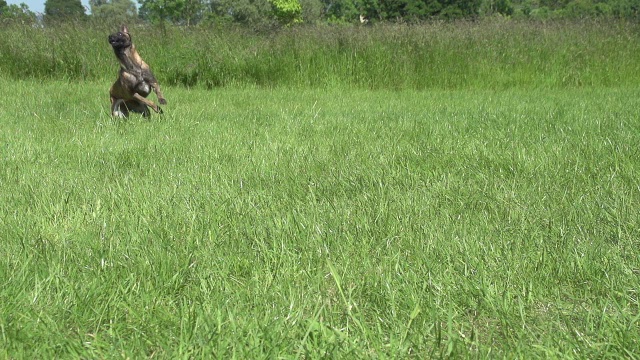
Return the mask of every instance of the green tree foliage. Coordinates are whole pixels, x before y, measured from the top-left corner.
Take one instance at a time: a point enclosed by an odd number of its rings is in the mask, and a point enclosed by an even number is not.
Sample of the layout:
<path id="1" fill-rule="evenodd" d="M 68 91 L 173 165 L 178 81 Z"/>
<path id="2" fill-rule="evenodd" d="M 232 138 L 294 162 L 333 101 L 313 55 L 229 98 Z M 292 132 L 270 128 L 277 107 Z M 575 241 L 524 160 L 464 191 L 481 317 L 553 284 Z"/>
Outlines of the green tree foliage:
<path id="1" fill-rule="evenodd" d="M 475 19 L 480 17 L 495 16 L 540 19 L 622 18 L 632 20 L 640 20 L 640 0 L 138 0 L 141 6 L 137 12 L 132 0 L 89 0 L 93 18 L 127 21 L 137 16 L 146 21 L 159 24 L 170 23 L 181 25 L 194 25 L 202 22 L 206 24 L 239 24 L 250 28 L 263 30 L 300 23 L 312 24 L 329 23 L 369 23 L 388 22 L 417 23 L 434 20 Z M 58 19 L 81 16 L 85 13 L 79 0 L 46 0 L 45 7 L 46 18 Z M 27 6 L 7 5 L 6 0 L 0 0 L 0 17 L 5 18 L 30 17 Z"/>
<path id="2" fill-rule="evenodd" d="M 382 18 L 387 20 L 400 19 L 404 21 L 416 21 L 428 19 L 438 15 L 442 8 L 442 4 L 437 0 L 392 0 L 392 1 L 383 1 L 383 14 Z"/>
<path id="3" fill-rule="evenodd" d="M 275 16 L 281 24 L 285 24 L 286 25 L 301 22 L 302 9 L 301 4 L 299 0 L 270 0 L 273 10 Z"/>
<path id="4" fill-rule="evenodd" d="M 323 3 L 319 0 L 300 0 L 301 8 L 301 15 L 303 23 L 312 24 L 316 24 L 322 22 L 323 18 Z"/>
<path id="5" fill-rule="evenodd" d="M 361 15 L 372 21 L 413 22 L 418 22 L 438 18 L 447 18 L 476 17 L 479 13 L 481 0 L 325 0 L 327 19 L 331 21 L 356 22 Z M 507 0 L 497 0 L 500 1 L 509 1 Z"/>
<path id="6" fill-rule="evenodd" d="M 166 21 L 178 24 L 189 25 L 197 22 L 203 15 L 204 6 L 201 0 L 139 0 L 141 5 L 139 11 L 141 19 L 156 23 L 162 23 Z"/>
<path id="7" fill-rule="evenodd" d="M 441 3 L 444 9 L 438 14 L 442 18 L 448 19 L 465 18 L 470 18 L 477 17 L 479 13 L 481 2 L 480 0 L 442 0 Z"/>
<path id="8" fill-rule="evenodd" d="M 513 15 L 525 17 L 547 19 L 560 19 L 564 18 L 568 19 L 591 18 L 603 17 L 634 20 L 640 19 L 640 0 L 512 0 Z"/>
<path id="9" fill-rule="evenodd" d="M 362 20 L 366 19 L 367 21 L 371 21 L 375 22 L 384 18 L 381 14 L 382 10 L 381 0 L 359 0 L 355 6 L 360 14 L 358 18 L 360 21 L 360 15 L 362 15 Z"/>
<path id="10" fill-rule="evenodd" d="M 476 18 L 482 16 L 490 16 L 498 14 L 508 17 L 512 16 L 538 18 L 583 18 L 608 17 L 634 19 L 640 19 L 640 0 L 321 0 L 324 7 L 324 20 L 331 22 L 357 22 L 360 14 L 372 21 L 386 21 L 417 22 L 434 19 Z"/>
<path id="11" fill-rule="evenodd" d="M 640 19 L 640 1 L 636 0 L 612 0 L 606 3 L 610 5 L 611 13 L 614 16 L 619 18 Z"/>
<path id="12" fill-rule="evenodd" d="M 480 10 L 480 15 L 484 16 L 498 14 L 509 16 L 513 15 L 515 10 L 513 4 L 511 0 L 486 0 L 481 3 Z M 530 8 L 526 11 L 530 12 L 531 10 Z"/>
<path id="13" fill-rule="evenodd" d="M 92 16 L 96 18 L 114 21 L 127 21 L 137 17 L 137 9 L 135 4 L 130 0 L 90 0 L 89 2 L 91 9 Z"/>
<path id="14" fill-rule="evenodd" d="M 221 22 L 233 22 L 238 23 L 255 28 L 261 28 L 272 25 L 275 19 L 271 3 L 267 0 L 215 0 L 210 2 L 210 7 L 212 14 L 209 20 Z"/>
<path id="15" fill-rule="evenodd" d="M 52 20 L 79 19 L 85 17 L 85 10 L 80 0 L 46 0 L 44 6 L 45 4 L 45 18 Z"/>
<path id="16" fill-rule="evenodd" d="M 355 22 L 359 16 L 359 12 L 356 6 L 356 3 L 352 0 L 322 0 L 324 5 L 325 11 L 325 16 L 328 21 L 333 22 Z"/>
<path id="17" fill-rule="evenodd" d="M 4 7 L 0 7 L 0 19 L 10 22 L 17 22 L 25 24 L 31 24 L 36 23 L 36 14 L 29 10 L 29 8 L 26 4 L 22 3 L 20 5 L 12 4 Z"/>

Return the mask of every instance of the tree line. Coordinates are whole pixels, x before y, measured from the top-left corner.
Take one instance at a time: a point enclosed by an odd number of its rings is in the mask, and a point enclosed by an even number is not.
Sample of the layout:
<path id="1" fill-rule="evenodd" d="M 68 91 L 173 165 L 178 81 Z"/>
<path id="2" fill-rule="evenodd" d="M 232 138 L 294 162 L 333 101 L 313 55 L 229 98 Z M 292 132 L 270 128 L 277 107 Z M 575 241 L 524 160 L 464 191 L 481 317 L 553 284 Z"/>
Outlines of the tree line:
<path id="1" fill-rule="evenodd" d="M 138 0 L 138 5 L 131 0 L 89 0 L 90 7 L 85 9 L 80 0 L 46 0 L 44 14 L 34 14 L 26 4 L 10 5 L 4 0 L 0 0 L 0 19 L 4 22 L 18 21 L 22 23 L 89 19 L 115 21 L 143 21 L 151 23 L 186 25 L 238 24 L 256 28 L 326 23 L 333 24 L 392 22 L 412 23 L 433 20 L 468 19 L 496 16 L 519 18 L 546 19 L 584 18 L 604 17 L 637 20 L 640 13 L 640 0 Z"/>

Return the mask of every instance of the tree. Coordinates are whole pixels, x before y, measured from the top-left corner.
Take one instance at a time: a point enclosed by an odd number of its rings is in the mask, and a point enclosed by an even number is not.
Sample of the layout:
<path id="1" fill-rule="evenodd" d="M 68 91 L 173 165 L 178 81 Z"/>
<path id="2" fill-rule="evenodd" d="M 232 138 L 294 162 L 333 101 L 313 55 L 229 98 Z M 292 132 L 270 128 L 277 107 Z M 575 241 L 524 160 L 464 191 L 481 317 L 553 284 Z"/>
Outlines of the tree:
<path id="1" fill-rule="evenodd" d="M 440 17 L 448 19 L 459 18 L 469 18 L 478 17 L 481 3 L 481 0 L 442 0 L 443 10 L 439 14 Z"/>
<path id="2" fill-rule="evenodd" d="M 235 22 L 255 28 L 263 28 L 273 25 L 274 21 L 274 17 L 271 3 L 267 0 L 213 0 L 210 4 L 212 13 L 217 21 L 230 22 Z"/>
<path id="3" fill-rule="evenodd" d="M 441 10 L 442 6 L 438 0 L 392 0 L 390 1 L 381 1 L 381 19 L 395 21 L 393 20 L 416 21 L 424 20 L 434 16 Z"/>
<path id="4" fill-rule="evenodd" d="M 384 3 L 384 1 L 374 0 L 357 0 L 355 4 L 355 9 L 359 12 L 358 19 L 361 23 L 366 22 L 373 21 L 373 22 L 377 21 L 382 20 L 381 12 L 382 7 L 381 3 Z"/>
<path id="5" fill-rule="evenodd" d="M 483 0 L 480 7 L 480 14 L 484 16 L 491 15 L 499 14 L 507 16 L 510 16 L 514 14 L 514 7 L 510 0 Z M 531 7 L 527 8 L 527 3 L 523 2 L 521 6 L 521 11 L 526 14 L 530 13 Z"/>
<path id="6" fill-rule="evenodd" d="M 325 15 L 327 19 L 331 22 L 354 22 L 359 19 L 360 13 L 356 7 L 356 5 L 353 0 L 323 0 L 325 7 Z"/>
<path id="7" fill-rule="evenodd" d="M 636 0 L 610 0 L 609 4 L 613 15 L 619 18 L 638 19 L 640 16 L 640 3 Z"/>
<path id="8" fill-rule="evenodd" d="M 85 15 L 85 10 L 80 0 L 45 0 L 45 16 L 50 19 L 74 19 L 83 18 Z"/>
<path id="9" fill-rule="evenodd" d="M 305 23 L 313 24 L 318 23 L 321 21 L 323 13 L 323 3 L 319 0 L 300 0 L 301 8 L 301 14 L 302 18 Z"/>
<path id="10" fill-rule="evenodd" d="M 562 9 L 563 8 L 568 4 L 570 0 L 539 0 L 539 6 L 542 7 L 546 7 L 552 10 Z"/>
<path id="11" fill-rule="evenodd" d="M 151 22 L 162 23 L 166 21 L 174 23 L 189 25 L 196 23 L 201 18 L 204 7 L 201 0 L 139 0 L 141 6 L 139 10 L 140 17 Z"/>
<path id="12" fill-rule="evenodd" d="M 299 0 L 270 0 L 274 14 L 280 23 L 287 25 L 303 21 L 302 20 L 302 8 L 301 4 Z"/>
<path id="13" fill-rule="evenodd" d="M 92 16 L 96 18 L 112 20 L 116 21 L 117 20 L 126 21 L 137 17 L 137 9 L 135 4 L 130 0 L 90 0 L 89 2 L 91 9 Z"/>
<path id="14" fill-rule="evenodd" d="M 29 8 L 24 2 L 19 5 L 14 4 L 8 5 L 5 0 L 0 0 L 0 20 L 3 20 L 3 22 L 17 22 L 31 24 L 36 23 L 36 16 Z"/>

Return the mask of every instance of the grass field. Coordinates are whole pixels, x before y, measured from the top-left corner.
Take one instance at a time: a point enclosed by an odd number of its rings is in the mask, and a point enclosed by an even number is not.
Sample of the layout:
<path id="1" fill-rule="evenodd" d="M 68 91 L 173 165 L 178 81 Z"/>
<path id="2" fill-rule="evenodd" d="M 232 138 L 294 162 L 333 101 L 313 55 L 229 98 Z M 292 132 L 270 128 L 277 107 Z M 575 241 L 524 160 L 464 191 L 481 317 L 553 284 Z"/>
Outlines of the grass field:
<path id="1" fill-rule="evenodd" d="M 119 120 L 108 117 L 107 82 L 20 81 L 3 79 L 0 130 L 0 358 L 379 358 L 635 358 L 640 352 L 638 292 L 640 288 L 640 87 L 625 87 L 534 90 L 391 91 L 236 88 L 209 90 L 166 87 L 165 116 Z"/>
<path id="2" fill-rule="evenodd" d="M 313 88 L 350 88 L 369 90 L 465 90 L 469 89 L 504 90 L 519 88 L 633 87 L 640 83 L 640 23 L 607 20 L 575 22 L 526 22 L 495 19 L 491 21 L 441 23 L 428 23 L 416 26 L 385 24 L 368 27 L 294 27 L 267 34 L 260 34 L 234 29 L 169 27 L 166 31 L 139 24 L 131 24 L 131 33 L 140 53 L 155 70 L 163 85 L 206 88 L 210 89 L 228 86 L 243 86 Z M 0 25 L 0 76 L 11 79 L 62 80 L 112 82 L 117 66 L 106 36 L 116 30 L 117 24 L 95 24 L 79 23 L 40 28 L 16 25 Z"/>

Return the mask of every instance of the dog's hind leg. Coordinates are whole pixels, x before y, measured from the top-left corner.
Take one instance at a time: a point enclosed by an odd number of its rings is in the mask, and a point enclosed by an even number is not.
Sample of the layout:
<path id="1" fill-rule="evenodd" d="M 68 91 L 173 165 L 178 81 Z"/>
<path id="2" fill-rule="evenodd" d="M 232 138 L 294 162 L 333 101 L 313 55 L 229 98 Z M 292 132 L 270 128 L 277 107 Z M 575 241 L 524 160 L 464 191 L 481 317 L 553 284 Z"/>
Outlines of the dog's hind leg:
<path id="1" fill-rule="evenodd" d="M 126 105 L 126 102 L 122 99 L 116 99 L 112 98 L 111 100 L 112 104 L 111 109 L 111 115 L 114 117 L 123 118 L 127 118 L 128 116 L 128 109 Z"/>

